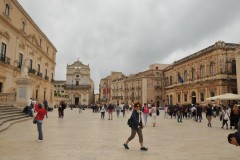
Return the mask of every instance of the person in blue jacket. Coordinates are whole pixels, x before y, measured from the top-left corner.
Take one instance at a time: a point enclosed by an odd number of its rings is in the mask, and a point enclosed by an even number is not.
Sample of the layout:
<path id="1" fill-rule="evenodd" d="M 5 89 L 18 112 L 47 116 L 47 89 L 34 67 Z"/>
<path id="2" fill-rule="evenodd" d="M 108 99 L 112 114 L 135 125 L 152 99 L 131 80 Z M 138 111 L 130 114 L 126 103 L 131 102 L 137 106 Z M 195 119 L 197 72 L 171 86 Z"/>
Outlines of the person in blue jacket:
<path id="1" fill-rule="evenodd" d="M 140 150 L 143 151 L 147 151 L 148 149 L 143 146 L 143 137 L 142 130 L 144 126 L 143 127 L 141 116 L 141 112 L 140 107 L 142 106 L 138 103 L 135 103 L 134 105 L 134 109 L 133 111 L 130 119 L 132 120 L 131 131 L 131 135 L 123 145 L 124 145 L 125 149 L 129 149 L 128 144 L 135 136 L 137 132 L 138 133 L 139 141 L 141 146 Z"/>

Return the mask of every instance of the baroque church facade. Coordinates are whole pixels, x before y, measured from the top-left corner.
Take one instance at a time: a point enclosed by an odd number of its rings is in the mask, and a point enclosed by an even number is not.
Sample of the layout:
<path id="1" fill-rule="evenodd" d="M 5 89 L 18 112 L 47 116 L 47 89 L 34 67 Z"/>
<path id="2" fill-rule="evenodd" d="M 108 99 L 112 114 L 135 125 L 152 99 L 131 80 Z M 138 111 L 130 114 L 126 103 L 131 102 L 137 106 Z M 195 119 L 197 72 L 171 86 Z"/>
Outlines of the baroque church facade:
<path id="1" fill-rule="evenodd" d="M 55 104 L 59 104 L 59 101 L 64 101 L 69 104 L 76 105 L 88 105 L 94 102 L 94 84 L 91 78 L 90 77 L 90 69 L 89 65 L 84 64 L 78 60 L 73 63 L 74 64 L 67 65 L 66 81 L 55 81 L 55 92 L 54 90 L 55 96 Z"/>

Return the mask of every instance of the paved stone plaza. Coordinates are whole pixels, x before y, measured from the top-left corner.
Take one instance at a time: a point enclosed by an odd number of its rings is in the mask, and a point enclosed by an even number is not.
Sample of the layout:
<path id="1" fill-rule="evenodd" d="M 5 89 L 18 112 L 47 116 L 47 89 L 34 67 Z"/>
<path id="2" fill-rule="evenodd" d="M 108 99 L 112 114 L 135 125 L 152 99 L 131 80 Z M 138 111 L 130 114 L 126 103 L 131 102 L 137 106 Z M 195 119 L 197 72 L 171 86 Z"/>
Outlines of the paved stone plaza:
<path id="1" fill-rule="evenodd" d="M 228 144 L 226 137 L 233 130 L 222 130 L 220 127 L 220 122 L 218 118 L 214 119 L 212 128 L 207 128 L 206 119 L 201 123 L 194 122 L 193 120 L 186 120 L 182 123 L 177 123 L 176 119 L 163 119 L 163 110 L 157 121 L 157 127 L 153 128 L 150 123 L 143 129 L 144 139 L 144 145 L 150 149 L 146 152 L 140 151 L 137 134 L 134 140 L 129 143 L 130 150 L 124 150 L 123 144 L 130 135 L 130 128 L 126 125 L 127 118 L 117 118 L 114 113 L 114 119 L 109 121 L 105 116 L 104 120 L 100 119 L 100 113 L 93 114 L 91 110 L 84 110 L 82 115 L 79 114 L 77 109 L 72 110 L 66 109 L 64 118 L 57 118 L 57 109 L 49 113 L 49 118 L 44 119 L 43 130 L 45 140 L 41 143 L 37 141 L 37 128 L 30 120 L 15 124 L 5 131 L 0 132 L 0 160 L 191 160 L 239 160 L 240 156 L 240 148 L 232 145 Z M 130 112 L 127 116 L 129 118 Z"/>

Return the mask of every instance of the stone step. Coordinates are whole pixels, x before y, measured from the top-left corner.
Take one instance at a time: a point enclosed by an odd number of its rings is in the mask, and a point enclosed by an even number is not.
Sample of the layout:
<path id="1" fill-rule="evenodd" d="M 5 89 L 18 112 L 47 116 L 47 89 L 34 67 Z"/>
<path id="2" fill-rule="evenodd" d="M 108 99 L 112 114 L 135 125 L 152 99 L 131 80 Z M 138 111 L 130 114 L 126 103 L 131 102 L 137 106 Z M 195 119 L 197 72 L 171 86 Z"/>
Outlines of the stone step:
<path id="1" fill-rule="evenodd" d="M 20 110 L 6 110 L 1 112 L 0 111 L 0 116 L 3 115 L 15 113 L 24 113 Z"/>
<path id="2" fill-rule="evenodd" d="M 19 111 L 23 111 L 21 109 L 15 108 L 10 108 L 8 109 L 0 109 L 0 113 L 5 112 L 10 112 Z"/>
<path id="3" fill-rule="evenodd" d="M 20 115 L 13 117 L 9 117 L 2 119 L 0 119 L 0 126 L 1 126 L 5 123 L 11 121 L 20 119 L 28 117 L 28 116 L 24 114 L 25 115 Z"/>
<path id="4" fill-rule="evenodd" d="M 0 115 L 0 120 L 3 119 L 9 118 L 13 118 L 18 116 L 22 116 L 22 115 L 26 116 L 26 114 L 24 113 L 12 113 L 10 114 Z"/>
<path id="5" fill-rule="evenodd" d="M 16 123 L 17 123 L 28 120 L 33 120 L 33 118 L 31 117 L 23 117 L 25 118 L 17 119 L 5 122 L 4 124 L 0 125 L 0 132 L 4 131 L 10 127 L 12 125 Z"/>

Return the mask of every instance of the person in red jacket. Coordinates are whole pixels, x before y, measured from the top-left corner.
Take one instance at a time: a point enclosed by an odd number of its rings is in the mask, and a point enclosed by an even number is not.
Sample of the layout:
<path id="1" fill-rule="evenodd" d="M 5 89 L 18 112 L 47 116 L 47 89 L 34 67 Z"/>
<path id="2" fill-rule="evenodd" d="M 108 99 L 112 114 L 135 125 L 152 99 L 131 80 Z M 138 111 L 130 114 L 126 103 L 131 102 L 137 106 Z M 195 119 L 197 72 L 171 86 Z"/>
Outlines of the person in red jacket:
<path id="1" fill-rule="evenodd" d="M 46 112 L 44 105 L 43 107 L 41 103 L 39 103 L 35 105 L 35 110 L 37 113 L 37 115 L 35 117 L 38 130 L 38 139 L 40 143 L 43 139 L 42 126 L 42 125 L 44 117 L 47 113 L 47 110 Z"/>

